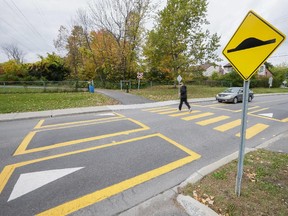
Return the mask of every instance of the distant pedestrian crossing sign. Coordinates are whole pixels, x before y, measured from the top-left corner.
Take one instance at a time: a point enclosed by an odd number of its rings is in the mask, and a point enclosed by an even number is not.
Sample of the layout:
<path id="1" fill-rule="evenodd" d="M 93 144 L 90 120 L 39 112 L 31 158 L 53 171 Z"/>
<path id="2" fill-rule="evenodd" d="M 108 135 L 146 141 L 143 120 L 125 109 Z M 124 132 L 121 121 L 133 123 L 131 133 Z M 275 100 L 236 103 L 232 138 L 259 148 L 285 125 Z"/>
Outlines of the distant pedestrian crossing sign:
<path id="1" fill-rule="evenodd" d="M 182 79 L 181 75 L 178 75 L 177 80 L 179 84 L 182 80 Z"/>
<path id="2" fill-rule="evenodd" d="M 224 49 L 222 53 L 227 58 L 234 68 L 240 75 L 244 80 L 249 80 L 252 76 L 258 69 L 267 59 L 280 45 L 285 39 L 285 35 L 261 17 L 254 12 L 250 10 L 234 34 Z"/>

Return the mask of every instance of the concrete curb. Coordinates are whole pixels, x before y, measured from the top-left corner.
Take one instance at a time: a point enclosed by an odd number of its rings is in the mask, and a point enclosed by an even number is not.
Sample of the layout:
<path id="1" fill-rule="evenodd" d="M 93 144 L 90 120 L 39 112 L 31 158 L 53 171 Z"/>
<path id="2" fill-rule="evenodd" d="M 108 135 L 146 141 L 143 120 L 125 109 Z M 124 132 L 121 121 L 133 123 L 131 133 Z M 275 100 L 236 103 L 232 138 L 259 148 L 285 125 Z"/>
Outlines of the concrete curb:
<path id="1" fill-rule="evenodd" d="M 237 159 L 238 157 L 239 152 L 237 151 L 217 161 L 202 168 L 194 173 L 183 182 L 179 185 L 180 190 L 188 184 L 191 183 L 191 184 L 195 183 L 199 181 L 205 176 L 213 172 L 219 168 L 231 162 L 232 161 Z M 182 194 L 178 194 L 177 199 L 178 203 L 183 207 L 190 216 L 199 216 L 197 215 L 203 216 L 218 215 L 218 214 L 208 207 L 201 203 L 191 197 L 187 198 L 187 196 L 183 196 Z M 245 154 L 260 149 L 266 148 L 273 143 L 281 139 L 285 135 L 281 134 L 280 134 L 265 142 L 259 145 L 254 148 L 245 148 Z M 207 212 L 207 208 L 209 209 Z"/>
<path id="2" fill-rule="evenodd" d="M 193 216 L 218 216 L 218 214 L 210 208 L 206 206 L 189 196 L 185 196 L 181 194 L 177 196 L 177 201 L 185 210 L 188 215 Z"/>
<path id="3" fill-rule="evenodd" d="M 64 116 L 71 115 L 86 114 L 100 112 L 111 111 L 115 111 L 129 109 L 140 109 L 156 107 L 174 105 L 178 104 L 180 102 L 177 100 L 172 100 L 168 101 L 160 102 L 145 103 L 141 104 L 125 105 L 114 105 L 90 107 L 76 108 L 63 109 L 51 110 L 34 112 L 12 113 L 4 114 L 0 114 L 0 122 L 3 121 L 24 120 L 25 119 L 46 118 Z M 188 101 L 191 103 L 193 103 L 209 101 L 214 100 L 214 98 L 201 98 L 197 99 L 192 99 Z"/>
<path id="4" fill-rule="evenodd" d="M 178 193 L 179 189 L 183 188 L 189 183 L 193 184 L 201 180 L 205 176 L 213 172 L 219 168 L 225 165 L 238 158 L 238 151 L 237 151 L 219 160 L 204 167 L 193 173 L 193 174 L 180 184 L 168 190 L 163 193 L 156 196 L 124 212 L 119 216 L 126 216 L 139 215 L 140 210 L 147 209 L 155 203 L 169 199 L 174 199 L 175 196 L 177 201 L 185 210 L 189 216 L 214 216 L 219 215 L 207 206 L 201 203 L 189 196 L 185 196 Z M 284 135 L 281 134 L 259 145 L 254 148 L 245 148 L 245 154 L 260 149 L 267 147 L 274 142 L 282 138 Z"/>

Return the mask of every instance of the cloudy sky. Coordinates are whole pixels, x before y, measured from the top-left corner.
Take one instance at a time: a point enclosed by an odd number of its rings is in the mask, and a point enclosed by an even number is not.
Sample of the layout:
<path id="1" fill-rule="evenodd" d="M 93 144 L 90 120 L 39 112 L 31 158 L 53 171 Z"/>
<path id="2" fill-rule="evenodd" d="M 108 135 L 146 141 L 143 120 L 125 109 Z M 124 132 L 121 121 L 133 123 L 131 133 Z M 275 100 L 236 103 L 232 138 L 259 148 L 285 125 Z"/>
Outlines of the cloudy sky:
<path id="1" fill-rule="evenodd" d="M 56 51 L 53 44 L 53 40 L 57 38 L 58 32 L 60 25 L 71 26 L 72 21 L 75 17 L 78 8 L 88 9 L 88 2 L 94 0 L 0 0 L 0 47 L 7 44 L 15 44 L 25 52 L 25 62 L 34 62 L 39 60 L 38 55 L 46 56 L 46 53 Z M 221 64 L 227 63 L 227 60 L 220 54 L 250 9 L 254 11 L 286 35 L 288 37 L 288 15 L 287 11 L 288 5 L 288 0 L 209 0 L 208 11 L 208 20 L 211 22 L 208 28 L 212 33 L 216 33 L 221 36 L 221 46 L 218 52 L 220 56 L 223 60 Z M 280 64 L 284 62 L 288 63 L 288 38 L 273 54 L 268 60 L 273 64 Z M 0 62 L 6 62 L 7 58 L 3 51 L 0 49 Z M 159 0 L 163 4 L 164 0 Z"/>

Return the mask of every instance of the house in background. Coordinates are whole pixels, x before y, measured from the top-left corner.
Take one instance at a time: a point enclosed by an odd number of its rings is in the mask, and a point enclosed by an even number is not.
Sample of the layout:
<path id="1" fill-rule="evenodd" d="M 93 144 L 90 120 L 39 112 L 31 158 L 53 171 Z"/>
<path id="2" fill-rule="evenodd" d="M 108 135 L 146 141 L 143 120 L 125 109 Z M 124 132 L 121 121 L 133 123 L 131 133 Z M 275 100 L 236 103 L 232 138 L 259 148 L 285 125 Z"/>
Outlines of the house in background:
<path id="1" fill-rule="evenodd" d="M 273 73 L 267 68 L 266 67 L 264 63 L 262 66 L 261 65 L 258 71 L 258 76 L 267 77 L 268 77 L 268 78 L 273 76 Z M 222 74 L 226 74 L 232 72 L 234 69 L 230 63 L 227 64 L 223 66 L 224 70 L 224 73 Z"/>
<path id="2" fill-rule="evenodd" d="M 262 67 L 261 65 L 258 71 L 258 75 L 261 76 L 268 77 L 272 77 L 273 75 L 273 74 L 263 63 Z"/>
<path id="3" fill-rule="evenodd" d="M 203 76 L 207 77 L 211 77 L 214 72 L 216 72 L 222 74 L 223 74 L 223 67 L 222 69 L 221 65 L 217 65 L 210 63 L 206 63 L 200 66 L 201 70 L 203 70 Z"/>
<path id="4" fill-rule="evenodd" d="M 224 73 L 222 74 L 226 74 L 232 72 L 234 70 L 231 64 L 229 63 L 223 66 Z"/>

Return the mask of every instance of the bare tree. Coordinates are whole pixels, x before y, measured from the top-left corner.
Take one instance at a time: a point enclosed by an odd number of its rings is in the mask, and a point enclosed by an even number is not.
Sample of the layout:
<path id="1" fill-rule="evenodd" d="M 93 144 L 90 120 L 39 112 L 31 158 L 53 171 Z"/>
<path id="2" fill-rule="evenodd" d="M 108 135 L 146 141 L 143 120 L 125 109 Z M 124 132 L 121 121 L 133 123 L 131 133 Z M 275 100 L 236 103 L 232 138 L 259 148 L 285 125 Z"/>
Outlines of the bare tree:
<path id="1" fill-rule="evenodd" d="M 114 38 L 118 45 L 118 50 L 121 61 L 120 69 L 123 74 L 123 79 L 130 78 L 130 73 L 133 69 L 132 68 L 133 63 L 137 55 L 137 48 L 139 47 L 140 43 L 141 36 L 145 19 L 147 17 L 151 4 L 151 0 L 97 0 L 90 3 L 90 7 L 91 17 L 93 24 L 97 30 L 104 30 L 110 33 Z"/>
<path id="2" fill-rule="evenodd" d="M 69 31 L 65 26 L 61 25 L 58 31 L 58 35 L 56 40 L 53 41 L 54 43 L 55 48 L 61 53 L 61 52 L 66 51 L 66 46 L 68 42 L 69 35 Z"/>
<path id="3" fill-rule="evenodd" d="M 9 60 L 15 60 L 18 64 L 23 63 L 24 58 L 25 54 L 17 45 L 11 44 L 5 44 L 7 45 L 3 45 L 2 48 L 4 52 L 7 56 Z"/>

